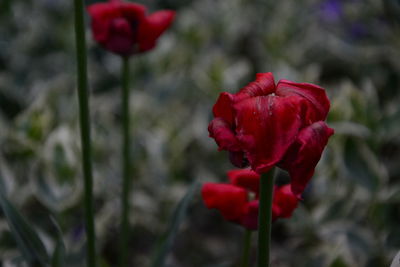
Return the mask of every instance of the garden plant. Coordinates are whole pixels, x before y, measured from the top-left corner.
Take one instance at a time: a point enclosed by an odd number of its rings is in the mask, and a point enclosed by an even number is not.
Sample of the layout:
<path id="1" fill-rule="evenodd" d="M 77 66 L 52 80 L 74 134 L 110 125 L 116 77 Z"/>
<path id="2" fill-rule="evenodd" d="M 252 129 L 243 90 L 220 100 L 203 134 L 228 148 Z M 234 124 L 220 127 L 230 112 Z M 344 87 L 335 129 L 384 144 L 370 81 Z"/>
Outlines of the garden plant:
<path id="1" fill-rule="evenodd" d="M 262 267 L 374 267 L 399 266 L 400 236 L 400 39 L 400 2 L 396 0 L 306 0 L 294 1 L 136 0 L 0 0 L 0 266 L 9 267 L 73 267 L 149 266 L 205 267 L 209 266 Z"/>

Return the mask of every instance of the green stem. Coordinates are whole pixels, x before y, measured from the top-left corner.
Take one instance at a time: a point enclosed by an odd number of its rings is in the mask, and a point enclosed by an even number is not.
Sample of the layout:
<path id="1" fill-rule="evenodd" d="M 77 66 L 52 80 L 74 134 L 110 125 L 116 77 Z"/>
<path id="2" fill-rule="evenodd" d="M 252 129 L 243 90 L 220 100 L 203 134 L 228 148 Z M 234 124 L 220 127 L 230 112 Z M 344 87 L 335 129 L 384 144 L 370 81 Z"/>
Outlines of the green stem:
<path id="1" fill-rule="evenodd" d="M 274 169 L 271 169 L 270 171 L 262 175 L 260 181 L 259 211 L 258 229 L 258 267 L 270 267 L 270 250 L 271 236 L 272 214 L 272 202 L 273 198 L 274 178 Z"/>
<path id="2" fill-rule="evenodd" d="M 94 215 L 93 202 L 93 184 L 91 158 L 90 120 L 89 113 L 89 98 L 87 74 L 87 64 L 86 45 L 85 32 L 84 9 L 84 4 L 82 0 L 74 0 L 75 18 L 75 26 L 77 57 L 78 90 L 79 108 L 80 127 L 81 135 L 82 159 L 84 182 L 84 196 L 85 218 L 87 241 L 87 267 L 96 267 L 95 237 Z"/>
<path id="3" fill-rule="evenodd" d="M 243 250 L 241 267 L 248 267 L 249 265 L 249 260 L 251 244 L 252 231 L 247 229 L 246 230 L 243 242 Z"/>
<path id="4" fill-rule="evenodd" d="M 129 97 L 130 94 L 129 89 L 129 57 L 124 57 L 122 61 L 121 77 L 122 83 L 122 92 L 121 96 L 122 108 L 122 132 L 123 137 L 122 146 L 123 173 L 122 190 L 122 196 L 121 200 L 122 208 L 122 218 L 121 222 L 120 243 L 120 267 L 124 267 L 127 266 L 127 262 L 129 234 L 129 199 L 131 183 L 131 169 L 130 140 L 130 136 Z"/>

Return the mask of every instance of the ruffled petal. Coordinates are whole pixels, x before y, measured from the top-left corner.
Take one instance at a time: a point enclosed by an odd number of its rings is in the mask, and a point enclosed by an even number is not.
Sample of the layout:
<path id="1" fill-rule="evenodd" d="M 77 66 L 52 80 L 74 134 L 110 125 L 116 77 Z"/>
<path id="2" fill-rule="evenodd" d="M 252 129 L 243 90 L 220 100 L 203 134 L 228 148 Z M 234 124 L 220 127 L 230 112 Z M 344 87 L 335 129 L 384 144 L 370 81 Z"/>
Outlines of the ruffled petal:
<path id="1" fill-rule="evenodd" d="M 269 95 L 270 96 L 255 97 L 247 99 L 238 103 L 234 107 L 236 114 L 236 136 L 252 167 L 257 173 L 262 173 L 267 171 L 282 159 L 287 150 L 295 140 L 299 130 L 302 125 L 302 115 L 304 111 L 304 100 L 297 96 L 280 97 Z"/>
<path id="2" fill-rule="evenodd" d="M 282 186 L 278 187 L 275 187 L 274 194 L 273 202 L 273 206 L 275 206 L 275 212 L 273 212 L 275 219 L 280 218 L 288 218 L 292 216 L 293 211 L 297 208 L 299 199 L 291 192 L 291 188 L 290 184 L 287 185 Z"/>
<path id="3" fill-rule="evenodd" d="M 144 23 L 140 24 L 139 29 L 138 41 L 139 43 L 139 50 L 142 52 L 152 49 L 155 46 L 157 38 L 171 25 L 176 15 L 175 11 L 167 10 L 163 10 L 154 13 L 147 17 Z"/>
<path id="4" fill-rule="evenodd" d="M 223 118 L 226 122 L 232 126 L 234 122 L 234 115 L 233 111 L 232 102 L 234 96 L 231 94 L 226 92 L 222 92 L 224 93 L 221 93 L 216 103 L 213 107 L 213 114 L 215 118 L 219 118 L 217 117 Z"/>
<path id="5" fill-rule="evenodd" d="M 260 175 L 257 173 L 249 169 L 237 169 L 229 171 L 228 170 L 227 174 L 231 184 L 242 187 L 243 188 L 247 190 L 249 190 L 257 194 L 258 196 L 259 191 Z"/>
<path id="6" fill-rule="evenodd" d="M 291 191 L 298 197 L 300 197 L 310 179 L 314 173 L 314 170 L 328 141 L 329 137 L 334 133 L 334 130 L 328 127 L 323 121 L 319 121 L 301 130 L 295 142 L 287 152 L 283 160 L 278 164 L 282 168 L 288 170 L 291 177 Z"/>
<path id="7" fill-rule="evenodd" d="M 272 206 L 272 222 L 280 218 L 287 218 L 291 217 L 294 211 L 298 205 L 298 198 L 291 192 L 290 185 L 287 185 L 279 187 L 275 186 Z M 246 203 L 242 217 L 240 219 L 239 223 L 248 229 L 252 230 L 256 230 L 258 227 L 259 201 L 260 200 L 254 200 Z"/>
<path id="8" fill-rule="evenodd" d="M 234 95 L 234 99 L 235 103 L 237 103 L 251 97 L 264 96 L 271 94 L 275 92 L 275 84 L 273 75 L 270 71 L 269 73 L 258 73 L 256 76 L 256 80 L 250 83 L 241 89 L 238 93 Z"/>
<path id="9" fill-rule="evenodd" d="M 218 117 L 218 118 L 213 119 L 210 123 L 208 129 L 210 136 L 210 137 L 214 138 L 219 147 L 219 150 L 237 151 L 241 151 L 240 145 L 230 125 L 223 119 Z"/>
<path id="10" fill-rule="evenodd" d="M 247 192 L 242 188 L 235 186 L 227 184 L 206 183 L 203 186 L 201 191 L 203 200 L 208 209 L 218 209 L 226 220 L 234 221 L 238 221 L 242 217 L 247 200 Z"/>
<path id="11" fill-rule="evenodd" d="M 309 125 L 317 121 L 324 121 L 326 118 L 330 107 L 330 103 L 325 92 L 323 88 L 312 84 L 306 83 L 297 83 L 286 80 L 280 80 L 277 85 L 276 94 L 280 96 L 299 96 L 307 100 L 307 105 L 308 109 L 306 114 L 304 118 L 305 124 Z"/>

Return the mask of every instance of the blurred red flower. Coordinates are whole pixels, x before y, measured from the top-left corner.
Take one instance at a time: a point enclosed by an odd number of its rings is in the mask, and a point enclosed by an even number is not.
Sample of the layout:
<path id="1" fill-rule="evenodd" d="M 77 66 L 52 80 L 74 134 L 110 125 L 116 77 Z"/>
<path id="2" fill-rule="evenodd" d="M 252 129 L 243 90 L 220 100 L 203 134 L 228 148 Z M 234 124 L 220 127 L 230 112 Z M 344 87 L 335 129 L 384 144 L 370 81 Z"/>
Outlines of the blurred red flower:
<path id="1" fill-rule="evenodd" d="M 141 53 L 150 50 L 156 45 L 156 41 L 161 34 L 169 27 L 174 19 L 175 15 L 175 11 L 165 10 L 159 11 L 149 15 L 145 15 L 146 8 L 142 5 L 136 3 L 126 2 L 119 0 L 112 0 L 105 3 L 99 3 L 93 4 L 88 7 L 88 11 L 92 19 L 91 24 L 94 39 L 106 49 L 122 56 L 128 56 L 137 53 Z"/>
<path id="2" fill-rule="evenodd" d="M 205 204 L 209 209 L 218 209 L 226 220 L 240 224 L 246 228 L 252 230 L 256 230 L 258 226 L 258 215 L 259 203 L 258 196 L 260 175 L 249 169 L 233 170 L 227 173 L 231 184 L 206 183 L 202 186 L 202 197 Z M 275 220 L 279 218 L 289 218 L 298 204 L 298 198 L 290 191 L 290 185 L 275 186 L 272 207 L 272 219 Z"/>
<path id="3" fill-rule="evenodd" d="M 258 73 L 255 81 L 250 83 L 235 94 L 225 92 L 221 93 L 213 109 L 214 118 L 208 128 L 210 137 L 214 138 L 220 149 L 229 151 L 231 162 L 238 167 L 244 167 L 249 164 L 258 173 L 268 172 L 273 166 L 277 166 L 288 171 L 292 179 L 291 186 L 292 192 L 299 197 L 310 179 L 325 147 L 329 137 L 335 132 L 324 123 L 330 107 L 330 103 L 323 88 L 312 84 L 304 83 L 296 83 L 281 79 L 276 86 L 272 73 Z"/>

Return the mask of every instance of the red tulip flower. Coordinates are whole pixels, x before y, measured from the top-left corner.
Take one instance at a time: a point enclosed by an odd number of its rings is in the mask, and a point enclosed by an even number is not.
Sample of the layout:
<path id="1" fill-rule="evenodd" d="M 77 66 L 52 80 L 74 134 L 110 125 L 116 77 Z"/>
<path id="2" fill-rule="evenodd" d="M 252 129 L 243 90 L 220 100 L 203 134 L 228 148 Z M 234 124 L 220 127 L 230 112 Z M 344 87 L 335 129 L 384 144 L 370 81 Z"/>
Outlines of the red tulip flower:
<path id="1" fill-rule="evenodd" d="M 243 167 L 249 164 L 258 173 L 264 173 L 277 166 L 288 171 L 291 177 L 291 189 L 294 194 L 299 197 L 310 179 L 325 147 L 329 137 L 335 132 L 326 125 L 325 121 L 330 107 L 330 103 L 323 88 L 312 84 L 304 83 L 297 83 L 281 79 L 276 85 L 272 73 L 259 73 L 255 81 L 242 88 L 236 95 L 225 92 L 221 93 L 213 109 L 214 118 L 208 128 L 210 136 L 214 138 L 220 149 L 229 151 L 231 161 L 235 166 Z"/>
<path id="2" fill-rule="evenodd" d="M 249 169 L 233 170 L 227 173 L 230 180 L 230 184 L 207 183 L 202 186 L 202 197 L 207 208 L 212 209 L 214 208 L 220 211 L 224 219 L 240 224 L 250 230 L 256 230 L 258 226 L 259 201 L 258 196 L 260 175 Z M 290 191 L 290 185 L 279 186 L 275 186 L 272 207 L 272 217 L 273 221 L 279 218 L 290 218 L 298 203 L 298 198 Z"/>
<path id="3" fill-rule="evenodd" d="M 171 24 L 175 16 L 175 11 L 165 10 L 156 12 L 150 15 L 146 15 L 146 8 L 142 5 L 135 3 L 127 2 L 123 2 L 119 0 L 112 0 L 105 3 L 99 3 L 93 4 L 88 7 L 88 11 L 92 19 L 91 26 L 94 39 L 106 49 L 122 56 L 129 56 L 136 53 L 141 53 L 152 49 L 156 44 L 158 38 Z"/>

